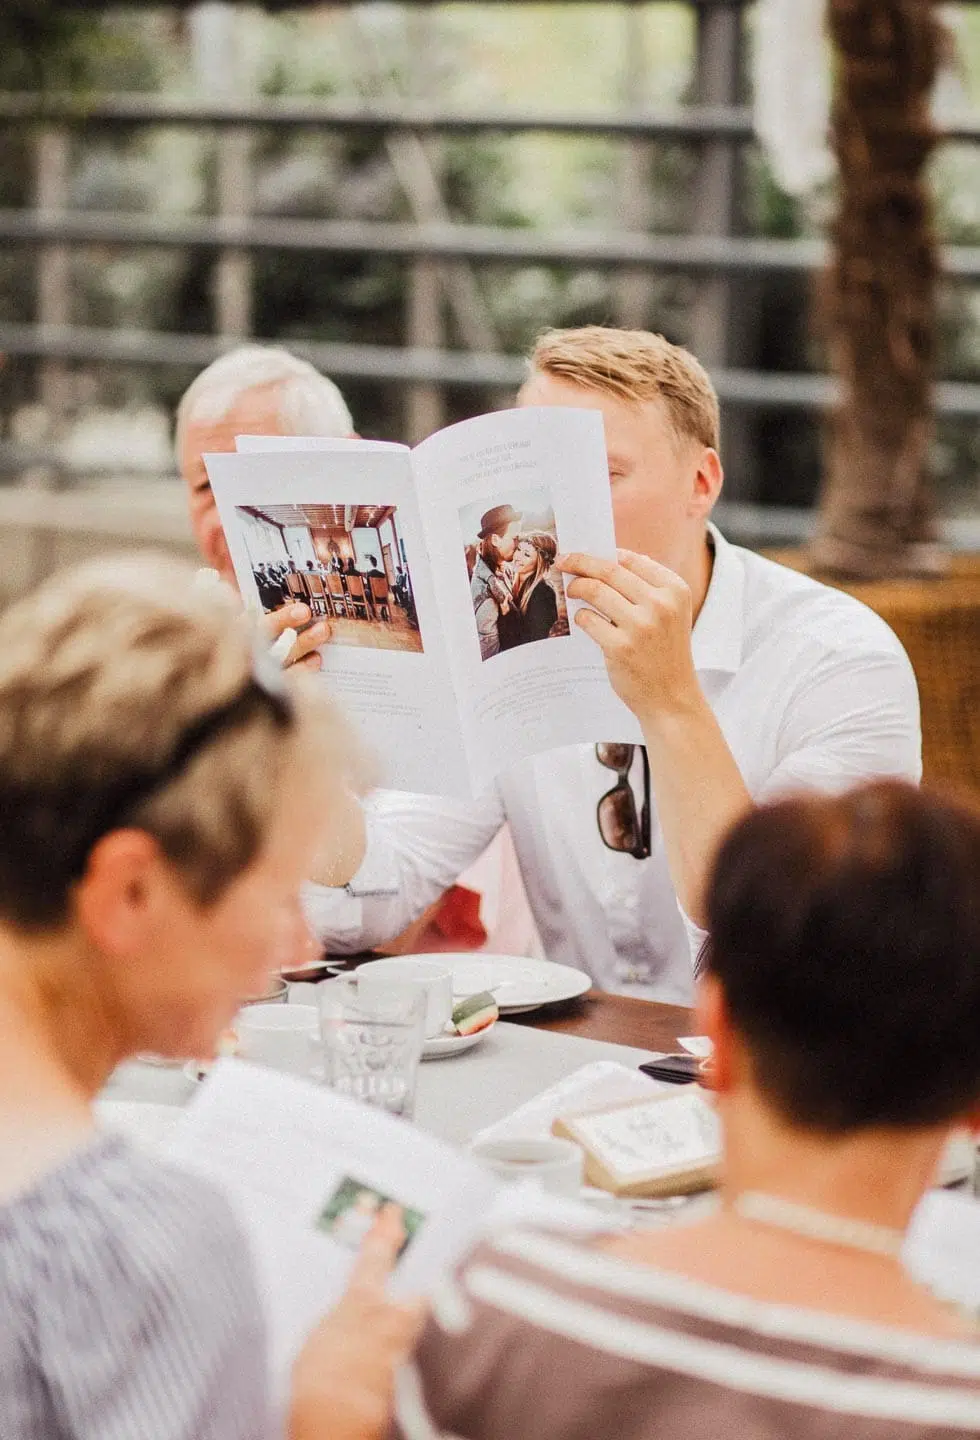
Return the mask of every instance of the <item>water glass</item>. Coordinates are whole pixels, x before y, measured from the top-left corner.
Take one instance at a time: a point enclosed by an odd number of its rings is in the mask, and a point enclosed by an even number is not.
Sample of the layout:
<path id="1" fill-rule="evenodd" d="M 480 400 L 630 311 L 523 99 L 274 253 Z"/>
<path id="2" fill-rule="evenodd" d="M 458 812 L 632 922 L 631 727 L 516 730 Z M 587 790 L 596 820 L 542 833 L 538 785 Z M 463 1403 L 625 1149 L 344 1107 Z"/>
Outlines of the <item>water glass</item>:
<path id="1" fill-rule="evenodd" d="M 359 992 L 356 980 L 344 977 L 319 985 L 321 1026 L 324 1060 L 324 1079 L 327 1086 L 360 1101 L 407 1118 L 412 1118 L 417 1074 L 425 1034 L 426 992 L 415 986 L 398 986 L 368 995 Z"/>

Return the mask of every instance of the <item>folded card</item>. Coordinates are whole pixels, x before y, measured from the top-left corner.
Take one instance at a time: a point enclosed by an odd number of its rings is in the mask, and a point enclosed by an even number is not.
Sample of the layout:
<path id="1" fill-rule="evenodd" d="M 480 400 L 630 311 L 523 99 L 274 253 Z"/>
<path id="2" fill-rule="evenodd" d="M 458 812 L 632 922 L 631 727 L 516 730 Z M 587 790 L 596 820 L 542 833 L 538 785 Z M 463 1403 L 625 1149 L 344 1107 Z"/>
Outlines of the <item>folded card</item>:
<path id="1" fill-rule="evenodd" d="M 557 1117 L 552 1133 L 576 1141 L 584 1151 L 586 1177 L 590 1184 L 620 1196 L 651 1196 L 690 1193 L 715 1184 L 722 1151 L 721 1126 L 708 1095 L 693 1085 L 680 1093 L 672 1092 Z"/>

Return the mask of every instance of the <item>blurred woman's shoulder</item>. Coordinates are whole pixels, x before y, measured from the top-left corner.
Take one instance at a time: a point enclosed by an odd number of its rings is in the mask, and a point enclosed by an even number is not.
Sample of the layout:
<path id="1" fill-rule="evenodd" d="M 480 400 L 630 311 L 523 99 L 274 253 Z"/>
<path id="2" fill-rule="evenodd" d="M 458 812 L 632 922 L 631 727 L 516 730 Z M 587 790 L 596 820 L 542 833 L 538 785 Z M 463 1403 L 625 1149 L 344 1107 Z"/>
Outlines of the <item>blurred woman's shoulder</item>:
<path id="1" fill-rule="evenodd" d="M 779 1305 L 761 1304 L 664 1270 L 629 1262 L 596 1246 L 593 1240 L 520 1229 L 499 1235 L 475 1252 L 437 1296 L 413 1365 L 399 1378 L 394 1436 L 428 1435 L 431 1440 L 554 1440 L 574 1435 L 649 1440 L 669 1433 L 671 1440 L 771 1440 L 775 1435 L 814 1440 L 845 1424 L 850 1440 L 868 1440 L 887 1432 L 890 1440 L 940 1440 L 980 1431 L 980 1345 L 945 1341 Z"/>
<path id="2" fill-rule="evenodd" d="M 241 1440 L 271 1435 L 265 1329 L 246 1241 L 226 1201 L 209 1183 L 134 1148 L 120 1137 L 103 1133 L 0 1208 L 0 1301 L 5 1319 L 0 1345 L 0 1369 L 6 1377 L 0 1400 L 0 1432 L 6 1440 L 81 1434 L 154 1434 L 173 1440 Z"/>

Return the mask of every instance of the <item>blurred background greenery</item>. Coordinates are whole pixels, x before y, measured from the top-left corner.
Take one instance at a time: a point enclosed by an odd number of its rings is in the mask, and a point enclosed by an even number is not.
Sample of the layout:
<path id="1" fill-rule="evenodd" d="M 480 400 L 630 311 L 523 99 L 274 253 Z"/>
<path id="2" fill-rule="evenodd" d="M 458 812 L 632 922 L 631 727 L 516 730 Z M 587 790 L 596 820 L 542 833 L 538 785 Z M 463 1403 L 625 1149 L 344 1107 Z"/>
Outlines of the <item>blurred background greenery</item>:
<path id="1" fill-rule="evenodd" d="M 425 7 L 423 55 L 418 11 L 393 4 L 325 7 L 275 17 L 248 7 L 238 20 L 243 85 L 266 96 L 364 98 L 384 83 L 444 106 L 600 112 L 624 108 L 629 65 L 622 5 L 462 4 Z M 0 11 L 0 89 L 70 88 L 79 95 L 138 91 L 185 97 L 200 92 L 202 68 L 187 15 L 172 9 L 120 8 L 87 15 L 18 0 Z M 615 228 L 621 203 L 621 143 L 600 138 L 519 134 L 442 137 L 431 146 L 451 219 L 513 227 L 572 226 Z M 252 261 L 253 327 L 258 338 L 331 340 L 384 345 L 404 344 L 408 264 L 398 257 L 259 252 Z M 255 215 L 361 220 L 409 220 L 412 215 L 379 133 L 257 131 L 252 156 Z M 72 134 L 69 201 L 73 209 L 183 216 L 217 213 L 215 132 L 143 127 Z M 215 256 L 205 250 L 73 246 L 70 257 L 73 324 L 208 335 L 214 330 Z M 480 264 L 477 283 L 503 352 L 519 354 L 542 327 L 614 319 L 616 275 L 598 266 Z M 826 368 L 811 320 L 811 278 L 784 273 L 744 282 L 739 362 L 749 369 L 794 373 Z M 158 458 L 143 468 L 166 467 L 167 416 L 190 375 L 186 369 L 81 363 L 68 366 L 68 418 L 82 430 L 92 411 L 159 417 L 141 431 Z M 742 492 L 765 505 L 811 505 L 821 471 L 818 420 L 805 412 L 764 409 L 746 418 L 754 473 Z M 630 92 L 632 105 L 681 108 L 693 96 L 696 22 L 684 3 L 642 6 L 642 93 Z M 819 235 L 830 197 L 798 203 L 779 191 L 757 147 L 742 148 L 740 232 L 783 237 Z M 934 177 L 942 239 L 980 245 L 980 147 L 952 143 L 938 151 Z M 650 142 L 643 163 L 649 229 L 682 234 L 689 230 L 694 159 L 689 145 Z M 976 513 L 979 439 L 975 422 L 946 419 L 939 424 L 933 461 L 946 514 Z M 980 290 L 964 285 L 945 291 L 942 316 L 944 378 L 980 381 Z M 10 357 L 0 371 L 0 418 L 4 439 L 34 439 L 45 430 L 36 405 L 38 360 Z M 682 343 L 689 339 L 695 279 L 662 273 L 646 286 L 644 323 Z M 342 382 L 362 434 L 403 438 L 406 417 L 396 384 Z M 29 322 L 35 317 L 35 257 L 29 246 L 8 245 L 0 254 L 0 322 Z M 33 204 L 31 132 L 12 126 L 3 128 L 0 208 Z M 960 99 L 968 110 L 980 105 L 980 9 L 966 6 L 958 22 Z M 447 391 L 448 419 L 484 408 L 487 395 L 457 387 Z M 450 314 L 445 344 L 463 347 Z"/>

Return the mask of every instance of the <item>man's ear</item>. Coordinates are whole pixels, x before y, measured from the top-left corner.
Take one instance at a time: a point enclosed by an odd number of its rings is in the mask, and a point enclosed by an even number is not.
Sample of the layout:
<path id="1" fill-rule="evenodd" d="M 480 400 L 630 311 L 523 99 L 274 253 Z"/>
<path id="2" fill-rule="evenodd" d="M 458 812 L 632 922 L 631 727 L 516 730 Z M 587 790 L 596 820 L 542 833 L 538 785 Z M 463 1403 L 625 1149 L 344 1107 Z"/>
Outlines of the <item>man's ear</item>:
<path id="1" fill-rule="evenodd" d="M 161 854 L 157 842 L 145 832 L 137 829 L 116 830 L 100 839 L 90 852 L 84 873 L 75 888 L 75 912 L 79 923 L 90 940 L 103 952 L 114 955 L 138 953 L 145 946 L 148 932 L 153 926 L 163 879 Z"/>
<path id="2" fill-rule="evenodd" d="M 710 447 L 703 447 L 697 459 L 697 465 L 691 497 L 692 512 L 705 519 L 709 517 L 722 491 L 724 476 L 721 460 L 717 451 Z"/>

